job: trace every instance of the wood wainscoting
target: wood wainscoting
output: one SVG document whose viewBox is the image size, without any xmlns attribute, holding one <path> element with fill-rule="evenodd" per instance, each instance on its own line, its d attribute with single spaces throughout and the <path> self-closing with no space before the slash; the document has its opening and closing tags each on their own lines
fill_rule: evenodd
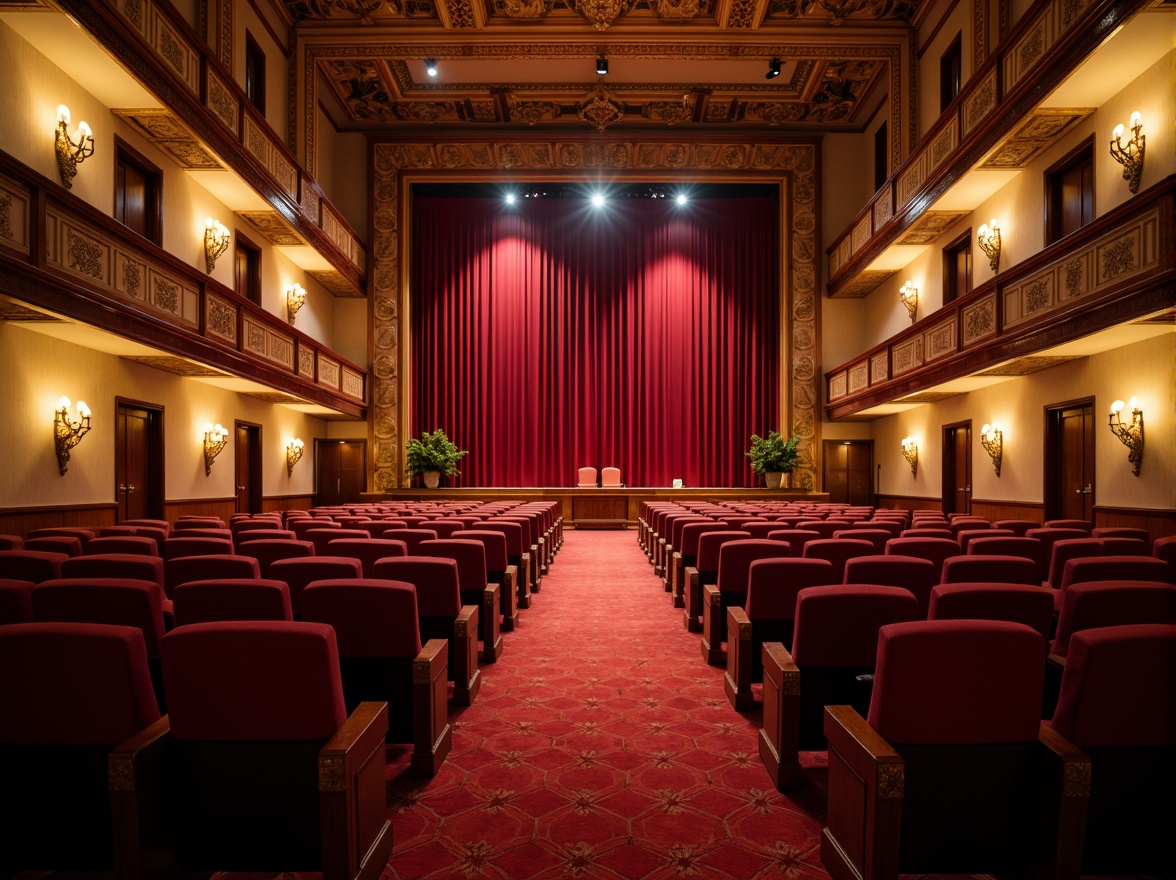
<svg viewBox="0 0 1176 880">
<path fill-rule="evenodd" d="M 1111 507 L 1102 507 L 1095 505 L 1094 510 L 1094 522 L 1096 528 L 1121 527 L 1147 529 L 1153 542 L 1158 538 L 1176 535 L 1176 510 L 1168 509 L 1146 509 Z"/>
<path fill-rule="evenodd" d="M 9 534 L 24 537 L 28 532 L 36 529 L 61 527 L 98 529 L 116 524 L 117 505 L 112 502 L 99 504 L 0 509 L 0 534 Z"/>
<path fill-rule="evenodd" d="M 971 511 L 972 515 L 991 521 L 1004 520 L 1021 520 L 1034 522 L 1040 524 L 1044 522 L 1044 505 L 1040 502 L 1020 502 L 1001 500 L 985 500 L 972 498 Z"/>
<path fill-rule="evenodd" d="M 942 505 L 941 498 L 929 498 L 895 495 L 877 495 L 876 508 L 893 508 L 911 510 L 929 510 L 942 511 Z"/>
<path fill-rule="evenodd" d="M 165 502 L 165 517 L 173 526 L 180 516 L 217 516 L 227 524 L 236 509 L 236 500 L 234 496 L 225 498 L 187 499 L 170 499 Z"/>
<path fill-rule="evenodd" d="M 315 506 L 315 496 L 311 494 L 302 494 L 300 495 L 270 496 L 263 497 L 262 510 L 265 513 L 280 512 L 288 510 L 308 510 Z"/>
</svg>

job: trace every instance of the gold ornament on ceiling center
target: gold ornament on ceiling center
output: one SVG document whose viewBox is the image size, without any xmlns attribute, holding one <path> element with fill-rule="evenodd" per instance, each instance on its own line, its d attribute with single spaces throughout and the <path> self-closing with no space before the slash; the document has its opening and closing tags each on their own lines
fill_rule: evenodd
<svg viewBox="0 0 1176 880">
<path fill-rule="evenodd" d="M 577 13 L 587 19 L 597 30 L 605 30 L 619 17 L 631 8 L 634 0 L 573 0 L 573 5 Z"/>
</svg>

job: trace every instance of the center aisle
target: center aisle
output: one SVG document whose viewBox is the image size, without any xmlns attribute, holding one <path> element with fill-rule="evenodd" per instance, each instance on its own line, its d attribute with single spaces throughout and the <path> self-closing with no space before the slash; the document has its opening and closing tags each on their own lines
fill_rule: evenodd
<svg viewBox="0 0 1176 880">
<path fill-rule="evenodd" d="M 700 656 L 699 635 L 687 632 L 631 531 L 569 531 L 555 562 L 497 664 L 482 667 L 484 682 L 475 704 L 454 714 L 453 749 L 434 780 L 415 780 L 407 774 L 407 756 L 389 765 L 389 802 L 396 846 L 384 877 L 417 880 L 440 878 L 646 878 L 745 878 L 827 876 L 819 862 L 819 832 L 824 803 L 824 768 L 809 770 L 806 787 L 786 797 L 774 789 L 757 755 L 759 713 L 737 714 L 723 695 L 723 669 L 707 666 Z"/>
</svg>

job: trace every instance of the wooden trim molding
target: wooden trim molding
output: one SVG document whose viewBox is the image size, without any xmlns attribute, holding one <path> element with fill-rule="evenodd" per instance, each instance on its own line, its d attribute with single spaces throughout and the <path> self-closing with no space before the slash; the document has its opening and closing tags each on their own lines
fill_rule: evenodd
<svg viewBox="0 0 1176 880">
<path fill-rule="evenodd" d="M 1107 527 L 1145 528 L 1149 533 L 1153 542 L 1158 538 L 1176 535 L 1176 509 L 1154 509 L 1096 506 L 1093 510 L 1095 526 L 1100 528 Z"/>
<path fill-rule="evenodd" d="M 878 494 L 876 508 L 893 508 L 911 510 L 942 510 L 942 502 L 941 498 L 935 498 L 889 494 Z"/>
<path fill-rule="evenodd" d="M 262 505 L 262 511 L 266 513 L 290 510 L 308 510 L 315 506 L 315 495 L 312 493 L 302 494 L 263 496 Z"/>
<path fill-rule="evenodd" d="M 1044 504 L 1040 502 L 1029 502 L 998 500 L 987 500 L 972 498 L 971 503 L 971 514 L 992 521 L 1010 519 L 1028 520 L 1040 523 L 1044 523 Z"/>
<path fill-rule="evenodd" d="M 164 516 L 172 526 L 182 516 L 217 516 L 227 524 L 232 516 L 236 511 L 236 497 L 227 498 L 177 499 L 168 499 L 165 503 L 165 511 Z"/>
<path fill-rule="evenodd" d="M 0 509 L 0 534 L 11 534 L 23 537 L 31 530 L 50 527 L 92 528 L 96 529 L 116 525 L 117 503 L 107 503 L 5 508 Z"/>
</svg>

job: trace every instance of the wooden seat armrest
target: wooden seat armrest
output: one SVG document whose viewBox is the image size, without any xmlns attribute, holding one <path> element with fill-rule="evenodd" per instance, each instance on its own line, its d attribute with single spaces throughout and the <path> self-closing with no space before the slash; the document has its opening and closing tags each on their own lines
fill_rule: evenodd
<svg viewBox="0 0 1176 880">
<path fill-rule="evenodd" d="M 704 603 L 710 601 L 718 601 L 720 594 L 719 588 L 717 584 L 703 584 L 704 598 Z"/>
<path fill-rule="evenodd" d="M 147 773 L 153 768 L 148 762 L 160 760 L 170 734 L 170 723 L 168 715 L 164 715 L 155 722 L 132 736 L 112 750 L 108 757 L 108 782 L 110 791 L 136 792 L 142 785 L 151 783 L 153 779 Z"/>
<path fill-rule="evenodd" d="M 427 642 L 413 661 L 412 699 L 413 703 L 413 749 L 411 764 L 414 774 L 432 778 L 451 749 L 452 732 L 448 722 L 447 691 L 448 667 L 448 641 L 444 639 L 432 639 Z"/>
<path fill-rule="evenodd" d="M 423 647 L 414 660 L 414 679 L 415 681 L 418 669 L 428 669 L 431 673 L 448 666 L 448 641 L 444 639 L 430 639 Z"/>
<path fill-rule="evenodd" d="M 745 625 L 750 626 L 750 621 L 744 608 L 740 606 L 732 606 L 727 609 L 727 614 L 728 630 L 741 625 Z"/>
<path fill-rule="evenodd" d="M 462 606 L 456 620 L 459 624 L 464 624 L 468 630 L 476 633 L 478 621 L 479 610 L 476 605 L 468 604 Z"/>
<path fill-rule="evenodd" d="M 780 642 L 764 642 L 762 646 L 765 675 L 771 670 L 774 680 L 784 681 L 786 677 L 791 680 L 795 677 L 796 684 L 794 688 L 784 688 L 786 692 L 799 692 L 799 680 L 800 670 L 795 664 L 787 648 Z M 746 615 L 743 609 L 729 609 L 729 611 L 740 611 L 746 620 Z"/>
<path fill-rule="evenodd" d="M 851 705 L 825 706 L 824 732 L 831 750 L 836 750 L 845 760 L 848 766 L 861 778 L 869 781 L 881 777 L 877 770 L 882 764 L 898 765 L 898 796 L 901 796 L 903 757 L 860 716 Z"/>
<path fill-rule="evenodd" d="M 1059 671 L 1064 670 L 1066 663 L 1066 657 L 1055 653 L 1051 653 L 1047 655 L 1047 663 L 1051 664 L 1057 667 Z"/>
<path fill-rule="evenodd" d="M 386 702 L 379 701 L 361 702 L 343 724 L 319 752 L 320 786 L 323 782 L 323 774 L 339 760 L 349 758 L 353 753 L 357 755 L 377 743 L 382 746 L 388 727 L 388 707 Z"/>
<path fill-rule="evenodd" d="M 111 800 L 113 845 L 118 876 L 130 880 L 167 876 L 175 866 L 175 853 L 167 817 L 170 812 L 170 791 L 168 767 L 170 732 L 170 719 L 165 715 L 115 748 L 108 756 L 108 784 Z"/>
<path fill-rule="evenodd" d="M 1058 733 L 1043 720 L 1039 727 L 1039 742 L 1045 755 L 1045 774 L 1042 803 L 1043 812 L 1038 821 L 1042 832 L 1035 837 L 1030 876 L 1044 880 L 1077 880 L 1082 872 L 1082 856 L 1091 779 L 1091 761 L 1081 750 Z"/>
<path fill-rule="evenodd" d="M 454 633 L 453 637 L 454 649 L 451 660 L 453 671 L 455 704 L 461 706 L 471 705 L 480 687 L 480 671 L 478 667 L 478 646 L 479 608 L 475 605 L 463 605 L 454 623 Z"/>
</svg>

